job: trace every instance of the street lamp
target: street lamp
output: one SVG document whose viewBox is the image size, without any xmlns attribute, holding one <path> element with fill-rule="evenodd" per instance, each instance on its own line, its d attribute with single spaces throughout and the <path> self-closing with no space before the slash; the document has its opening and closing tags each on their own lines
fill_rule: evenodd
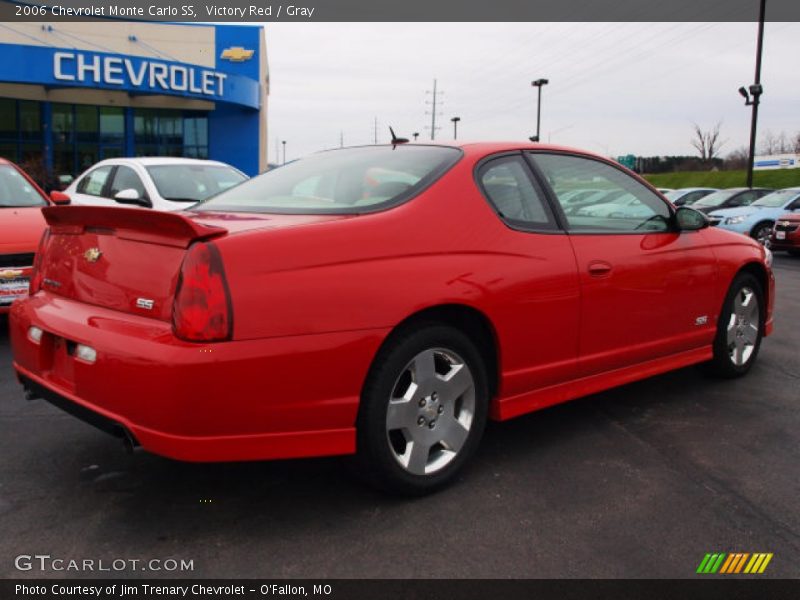
<svg viewBox="0 0 800 600">
<path fill-rule="evenodd" d="M 536 135 L 529 137 L 531 142 L 538 142 L 540 139 L 540 128 L 541 106 L 541 101 L 542 87 L 548 84 L 550 80 L 541 78 L 531 82 L 531 86 L 538 88 L 537 115 L 537 122 Z"/>
<path fill-rule="evenodd" d="M 457 138 L 457 126 L 459 121 L 461 120 L 460 117 L 456 116 L 456 117 L 451 118 L 451 122 L 453 122 L 454 130 L 454 140 L 458 139 Z"/>
<path fill-rule="evenodd" d="M 752 106 L 749 153 L 748 160 L 747 183 L 747 187 L 751 188 L 753 184 L 753 173 L 757 126 L 758 108 L 760 101 L 760 97 L 763 93 L 763 88 L 760 82 L 765 14 L 765 8 L 766 0 L 760 0 L 759 22 L 757 43 L 755 77 L 755 83 L 747 88 L 743 86 L 739 88 L 738 92 L 745 100 L 745 106 Z"/>
<path fill-rule="evenodd" d="M 284 140 L 282 141 L 283 155 L 283 159 L 282 164 L 285 165 L 286 163 L 286 146 L 287 142 Z"/>
</svg>

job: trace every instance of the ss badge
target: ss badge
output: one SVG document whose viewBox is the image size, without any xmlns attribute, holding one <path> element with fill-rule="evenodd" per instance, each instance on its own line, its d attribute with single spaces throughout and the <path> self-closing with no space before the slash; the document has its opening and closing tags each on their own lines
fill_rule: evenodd
<svg viewBox="0 0 800 600">
<path fill-rule="evenodd" d="M 146 310 L 152 310 L 154 306 L 154 302 L 152 299 L 142 298 L 137 298 L 136 303 L 136 307 Z"/>
</svg>

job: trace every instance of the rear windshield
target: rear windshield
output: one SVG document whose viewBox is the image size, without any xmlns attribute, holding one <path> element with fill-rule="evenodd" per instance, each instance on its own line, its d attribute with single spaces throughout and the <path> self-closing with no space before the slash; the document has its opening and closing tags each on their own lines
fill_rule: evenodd
<svg viewBox="0 0 800 600">
<path fill-rule="evenodd" d="M 160 196 L 166 200 L 180 202 L 194 203 L 205 200 L 246 180 L 248 178 L 240 172 L 230 167 L 222 165 L 183 164 L 149 166 L 146 168 L 154 183 Z"/>
<path fill-rule="evenodd" d="M 0 208 L 7 207 L 45 206 L 47 203 L 36 189 L 13 166 L 7 165 L 0 165 Z"/>
<path fill-rule="evenodd" d="M 355 214 L 384 208 L 401 202 L 411 197 L 437 178 L 460 158 L 462 152 L 454 147 L 400 145 L 396 146 L 372 146 L 322 152 L 269 171 L 215 197 L 192 210 L 288 213 L 293 214 Z"/>
</svg>

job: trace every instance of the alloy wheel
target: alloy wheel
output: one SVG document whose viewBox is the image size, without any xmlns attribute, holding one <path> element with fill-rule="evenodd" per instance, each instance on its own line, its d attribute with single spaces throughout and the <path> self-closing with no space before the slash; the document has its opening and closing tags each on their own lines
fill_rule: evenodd
<svg viewBox="0 0 800 600">
<path fill-rule="evenodd" d="M 760 325 L 760 315 L 757 296 L 753 289 L 743 286 L 735 296 L 727 327 L 727 344 L 729 356 L 732 363 L 737 366 L 742 366 L 746 364 L 752 355 L 759 337 Z"/>
<path fill-rule="evenodd" d="M 435 348 L 422 351 L 407 364 L 394 384 L 389 400 L 386 419 L 386 433 L 390 450 L 396 461 L 408 472 L 415 475 L 429 475 L 439 471 L 451 463 L 463 447 L 469 435 L 475 413 L 476 395 L 475 380 L 466 362 L 452 350 Z"/>
</svg>

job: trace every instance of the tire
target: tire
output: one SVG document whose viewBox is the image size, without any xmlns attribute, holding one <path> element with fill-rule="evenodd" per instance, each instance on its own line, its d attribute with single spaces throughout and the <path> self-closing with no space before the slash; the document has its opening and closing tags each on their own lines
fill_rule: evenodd
<svg viewBox="0 0 800 600">
<path fill-rule="evenodd" d="M 766 245 L 770 238 L 773 225 L 773 223 L 769 221 L 763 221 L 754 226 L 750 233 L 751 237 L 757 241 L 762 245 Z"/>
<path fill-rule="evenodd" d="M 709 364 L 713 374 L 726 378 L 733 378 L 745 375 L 751 368 L 757 357 L 763 335 L 765 316 L 765 307 L 761 285 L 755 277 L 748 273 L 740 273 L 734 280 L 730 287 L 718 320 L 716 336 L 713 345 L 713 357 Z"/>
<path fill-rule="evenodd" d="M 488 409 L 488 385 L 485 365 L 475 344 L 461 331 L 445 325 L 430 323 L 397 333 L 378 354 L 370 370 L 363 390 L 357 423 L 357 449 L 355 465 L 358 476 L 385 491 L 412 496 L 427 494 L 442 488 L 452 481 L 477 448 L 485 427 Z"/>
<path fill-rule="evenodd" d="M 795 249 L 791 249 L 787 251 L 790 256 L 796 257 L 800 257 L 800 250 Z"/>
</svg>

